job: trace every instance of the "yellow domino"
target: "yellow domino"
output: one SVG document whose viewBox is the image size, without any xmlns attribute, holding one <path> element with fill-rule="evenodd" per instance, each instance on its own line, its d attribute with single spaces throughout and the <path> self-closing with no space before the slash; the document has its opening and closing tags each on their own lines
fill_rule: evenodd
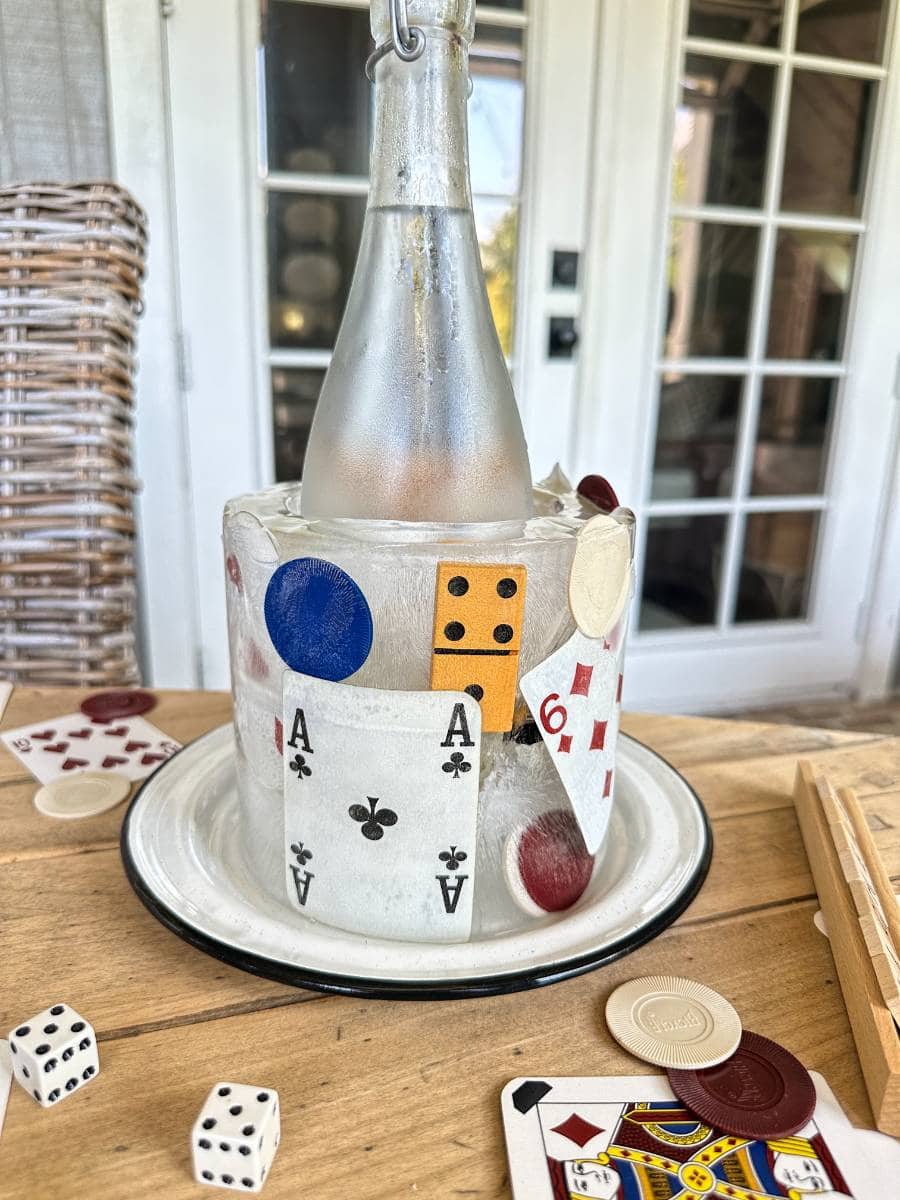
<svg viewBox="0 0 900 1200">
<path fill-rule="evenodd" d="M 480 564 L 444 562 L 438 564 L 431 683 L 432 690 L 466 691 L 480 702 L 482 713 L 482 731 L 487 732 L 506 732 L 512 728 L 518 677 L 518 658 L 521 642 L 527 570 L 522 564 Z"/>
</svg>

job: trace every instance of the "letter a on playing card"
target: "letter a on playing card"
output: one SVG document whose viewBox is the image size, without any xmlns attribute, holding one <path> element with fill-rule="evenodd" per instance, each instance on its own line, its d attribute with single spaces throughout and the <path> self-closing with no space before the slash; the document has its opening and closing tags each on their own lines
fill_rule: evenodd
<svg viewBox="0 0 900 1200">
<path fill-rule="evenodd" d="M 287 671 L 283 679 L 285 878 L 290 904 L 306 916 L 347 930 L 410 941 L 466 941 L 470 935 L 475 872 L 482 715 L 478 703 L 465 693 L 389 691 L 334 683 Z"/>
<path fill-rule="evenodd" d="M 596 853 L 603 841 L 611 814 L 615 776 L 615 751 L 619 722 L 625 618 L 607 638 L 588 638 L 577 629 L 568 642 L 521 679 L 520 686 L 570 800 L 589 853 Z"/>
</svg>

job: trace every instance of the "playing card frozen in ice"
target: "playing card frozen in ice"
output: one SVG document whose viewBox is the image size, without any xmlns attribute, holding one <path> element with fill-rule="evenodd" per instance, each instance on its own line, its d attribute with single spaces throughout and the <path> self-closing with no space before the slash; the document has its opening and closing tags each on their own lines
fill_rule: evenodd
<svg viewBox="0 0 900 1200">
<path fill-rule="evenodd" d="M 42 784 L 72 774 L 84 772 L 114 772 L 134 781 L 144 779 L 179 749 L 181 745 L 141 716 L 99 722 L 80 712 L 66 716 L 57 717 L 4 733 L 1 740 Z"/>
<path fill-rule="evenodd" d="M 523 677 L 520 686 L 571 802 L 589 853 L 595 853 L 602 843 L 610 819 L 614 788 L 615 750 L 619 724 L 622 680 L 623 622 L 607 638 L 588 638 L 577 629 L 567 643 Z"/>
<path fill-rule="evenodd" d="M 286 880 L 290 902 L 307 916 L 349 930 L 408 940 L 458 941 L 467 939 L 471 932 L 481 732 L 479 703 L 462 693 L 388 691 L 350 686 L 286 672 L 284 678 L 283 746 Z"/>
</svg>

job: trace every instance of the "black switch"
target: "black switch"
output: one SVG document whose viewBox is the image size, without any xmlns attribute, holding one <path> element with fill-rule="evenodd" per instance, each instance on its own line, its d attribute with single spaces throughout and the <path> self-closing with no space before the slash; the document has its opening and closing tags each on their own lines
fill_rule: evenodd
<svg viewBox="0 0 900 1200">
<path fill-rule="evenodd" d="M 579 256 L 578 252 L 557 250 L 553 252 L 552 267 L 552 287 L 571 290 L 577 287 L 578 278 Z"/>
<path fill-rule="evenodd" d="M 578 341 L 578 335 L 575 324 L 575 319 L 571 317 L 550 317 L 548 353 L 549 358 L 572 358 Z"/>
</svg>

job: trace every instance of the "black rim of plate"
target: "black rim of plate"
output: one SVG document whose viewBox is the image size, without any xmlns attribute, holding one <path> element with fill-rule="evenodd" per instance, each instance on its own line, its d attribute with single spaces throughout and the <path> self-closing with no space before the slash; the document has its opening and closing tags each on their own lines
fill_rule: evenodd
<svg viewBox="0 0 900 1200">
<path fill-rule="evenodd" d="M 632 935 L 601 946 L 596 951 L 523 970 L 441 982 L 363 978 L 339 972 L 323 972 L 259 955 L 204 934 L 161 902 L 145 882 L 134 862 L 129 843 L 130 824 L 145 788 L 181 753 L 219 731 L 214 729 L 183 748 L 145 780 L 129 804 L 120 833 L 120 850 L 126 877 L 141 902 L 159 922 L 189 944 L 216 959 L 251 974 L 296 987 L 327 993 L 372 999 L 403 1000 L 438 1000 L 471 999 L 517 992 L 552 985 L 599 968 L 628 955 L 658 936 L 684 912 L 700 891 L 710 867 L 713 850 L 712 831 L 704 805 L 694 789 L 665 758 L 640 741 L 623 734 L 665 765 L 689 791 L 697 807 L 703 832 L 703 846 L 698 865 L 677 897 Z"/>
</svg>

